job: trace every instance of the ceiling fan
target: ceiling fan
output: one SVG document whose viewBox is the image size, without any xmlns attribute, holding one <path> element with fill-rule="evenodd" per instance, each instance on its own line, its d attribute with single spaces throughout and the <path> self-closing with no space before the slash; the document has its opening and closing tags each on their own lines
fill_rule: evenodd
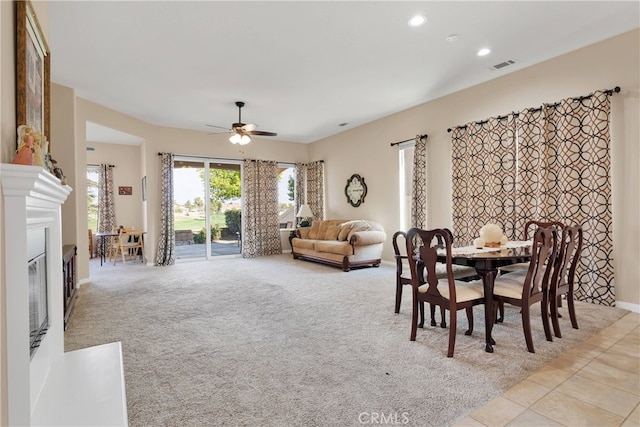
<svg viewBox="0 0 640 427">
<path fill-rule="evenodd" d="M 234 144 L 246 145 L 252 140 L 249 135 L 270 136 L 276 136 L 278 133 L 256 130 L 257 125 L 253 124 L 246 124 L 241 121 L 241 110 L 245 103 L 241 101 L 238 101 L 234 103 L 238 108 L 238 122 L 232 124 L 231 128 L 227 130 L 232 134 L 228 140 Z M 206 125 L 208 126 L 223 129 L 228 129 L 223 127 L 212 125 Z"/>
</svg>

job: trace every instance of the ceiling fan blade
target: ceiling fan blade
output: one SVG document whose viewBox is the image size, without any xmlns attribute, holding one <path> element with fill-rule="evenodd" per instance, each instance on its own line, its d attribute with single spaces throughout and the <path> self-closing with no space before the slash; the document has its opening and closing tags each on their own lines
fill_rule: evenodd
<svg viewBox="0 0 640 427">
<path fill-rule="evenodd" d="M 228 131 L 229 131 L 229 128 L 227 127 L 223 127 L 214 125 L 206 124 L 206 126 L 211 127 L 222 129 L 224 129 Z"/>
<path fill-rule="evenodd" d="M 277 133 L 264 131 L 254 130 L 253 131 L 249 131 L 245 133 L 252 135 L 267 136 L 277 136 Z"/>
</svg>

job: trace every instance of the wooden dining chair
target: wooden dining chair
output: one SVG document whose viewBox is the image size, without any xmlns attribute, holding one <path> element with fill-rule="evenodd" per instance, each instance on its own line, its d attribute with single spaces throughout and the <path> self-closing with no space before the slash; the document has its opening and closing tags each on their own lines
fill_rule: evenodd
<svg viewBox="0 0 640 427">
<path fill-rule="evenodd" d="M 541 316 L 546 339 L 552 342 L 552 337 L 549 322 L 549 286 L 554 268 L 558 245 L 558 232 L 553 228 L 538 228 L 534 235 L 531 250 L 531 259 L 527 271 L 517 271 L 501 275 L 496 278 L 494 284 L 494 301 L 499 304 L 505 302 L 521 308 L 521 314 L 524 334 L 528 352 L 535 353 L 530 322 L 530 307 L 537 303 L 541 303 Z"/>
<path fill-rule="evenodd" d="M 526 221 L 524 228 L 523 240 L 530 240 L 537 228 L 542 228 L 557 227 L 560 231 L 566 226 L 562 223 L 557 221 L 551 221 L 547 222 L 535 220 Z M 517 271 L 525 271 L 529 268 L 529 263 L 517 263 L 509 265 L 500 268 L 500 273 L 504 274 Z M 498 306 L 496 322 L 498 323 L 502 323 L 504 319 L 504 304 L 500 303 Z"/>
<path fill-rule="evenodd" d="M 131 229 L 121 228 L 119 233 L 117 247 L 114 259 L 114 265 L 116 265 L 118 255 L 120 255 L 123 262 L 123 266 L 126 266 L 126 257 L 135 262 L 139 254 L 141 257 L 141 262 L 144 263 L 145 258 L 143 234 L 143 231 L 139 229 Z"/>
<path fill-rule="evenodd" d="M 406 249 L 406 233 L 402 231 L 397 231 L 392 238 L 392 242 L 396 264 L 396 288 L 395 313 L 399 313 L 401 307 L 403 287 L 411 284 L 411 277 Z M 454 278 L 467 281 L 480 279 L 475 269 L 471 267 L 452 265 Z M 446 278 L 446 266 L 439 262 L 436 273 L 440 279 Z M 430 304 L 430 316 L 431 326 L 436 326 L 435 313 L 435 306 Z M 441 327 L 446 328 L 445 310 L 441 306 Z M 421 310 L 419 327 L 423 327 L 424 321 L 424 312 Z M 448 233 L 453 243 L 453 235 L 450 230 L 445 228 L 444 230 Z M 437 243 L 442 244 L 442 242 Z"/>
<path fill-rule="evenodd" d="M 549 291 L 549 296 L 551 316 L 554 334 L 558 338 L 562 338 L 559 322 L 560 315 L 558 308 L 562 306 L 562 295 L 566 296 L 568 311 L 573 329 L 578 329 L 578 325 L 575 311 L 574 300 L 574 283 L 576 269 L 581 256 L 583 239 L 583 230 L 581 226 L 566 226 L 563 230 L 559 250 L 557 266 L 553 275 Z"/>
<path fill-rule="evenodd" d="M 473 328 L 473 306 L 485 303 L 483 287 L 481 281 L 465 282 L 454 279 L 452 268 L 451 239 L 449 233 L 443 229 L 426 230 L 411 228 L 407 233 L 406 239 L 408 259 L 410 267 L 413 302 L 412 321 L 410 340 L 415 342 L 418 325 L 418 309 L 422 312 L 425 302 L 449 311 L 450 320 L 449 331 L 449 341 L 447 357 L 453 357 L 454 351 L 457 326 L 457 310 L 466 309 L 469 327 L 464 335 L 471 335 Z M 446 278 L 440 279 L 436 272 L 438 263 L 437 259 L 439 250 L 446 252 Z M 438 242 L 444 242 L 444 248 Z"/>
</svg>

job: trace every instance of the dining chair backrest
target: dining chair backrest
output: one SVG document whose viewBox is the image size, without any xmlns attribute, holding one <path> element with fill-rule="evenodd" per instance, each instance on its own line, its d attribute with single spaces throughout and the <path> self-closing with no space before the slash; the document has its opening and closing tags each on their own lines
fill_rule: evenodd
<svg viewBox="0 0 640 427">
<path fill-rule="evenodd" d="M 559 247 L 559 251 L 555 269 L 552 281 L 553 286 L 561 287 L 566 285 L 570 282 L 573 283 L 576 268 L 581 255 L 583 236 L 583 230 L 581 226 L 567 226 L 563 229 Z"/>
<path fill-rule="evenodd" d="M 564 224 L 558 221 L 551 221 L 547 222 L 535 220 L 531 220 L 525 223 L 524 232 L 524 240 L 528 240 L 532 237 L 535 232 L 536 228 L 545 228 L 556 227 L 561 231 L 565 226 Z"/>
<path fill-rule="evenodd" d="M 556 263 L 558 244 L 558 230 L 554 227 L 546 228 L 538 227 L 535 232 L 531 248 L 531 258 L 524 282 L 522 297 L 523 303 L 529 305 L 529 300 L 534 301 L 541 300 L 548 293 L 549 285 Z"/>
<path fill-rule="evenodd" d="M 426 292 L 428 295 L 441 296 L 438 286 L 447 286 L 449 289 L 449 299 L 455 306 L 456 296 L 456 291 L 455 282 L 452 270 L 452 255 L 451 251 L 452 243 L 450 232 L 444 229 L 439 229 L 427 230 L 415 228 L 411 228 L 407 233 L 406 241 L 407 245 L 407 254 L 414 254 L 414 256 L 409 256 L 409 261 L 412 277 L 412 287 L 417 288 L 424 284 L 428 284 L 428 288 Z M 440 284 L 440 278 L 437 272 L 438 255 L 438 251 L 443 251 L 446 256 L 446 276 L 443 281 L 445 283 Z"/>
</svg>

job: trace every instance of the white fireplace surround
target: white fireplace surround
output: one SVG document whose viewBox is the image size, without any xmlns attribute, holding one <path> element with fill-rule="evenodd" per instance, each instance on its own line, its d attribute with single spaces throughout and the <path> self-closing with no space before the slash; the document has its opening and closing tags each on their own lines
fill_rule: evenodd
<svg viewBox="0 0 640 427">
<path fill-rule="evenodd" d="M 5 308 L 6 312 L 8 425 L 94 425 L 97 417 L 111 425 L 127 425 L 126 401 L 123 376 L 121 347 L 120 342 L 64 353 L 64 325 L 62 267 L 61 206 L 73 190 L 39 166 L 0 164 L 0 175 L 4 197 L 6 291 Z M 44 229 L 48 231 L 46 241 L 49 328 L 36 352 L 30 357 L 27 230 Z M 88 392 L 88 387 L 104 396 L 100 403 L 82 402 L 94 394 Z M 96 391 L 96 382 L 103 387 Z"/>
</svg>

